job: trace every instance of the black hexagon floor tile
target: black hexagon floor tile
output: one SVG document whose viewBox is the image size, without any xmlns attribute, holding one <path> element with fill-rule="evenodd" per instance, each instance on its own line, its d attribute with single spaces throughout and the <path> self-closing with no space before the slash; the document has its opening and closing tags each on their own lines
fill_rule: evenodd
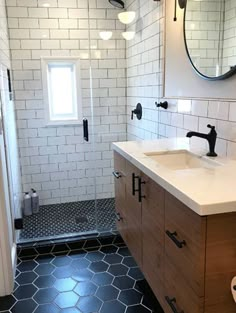
<svg viewBox="0 0 236 313">
<path fill-rule="evenodd" d="M 119 292 L 119 290 L 113 286 L 101 286 L 103 287 L 99 287 L 97 292 L 96 295 L 98 298 L 105 302 L 105 301 L 109 301 L 117 299 Z"/>
<path fill-rule="evenodd" d="M 108 272 L 112 274 L 114 276 L 121 276 L 126 275 L 126 274 L 128 271 L 128 267 L 122 264 L 113 264 L 115 265 L 111 265 L 109 268 Z"/>
<path fill-rule="evenodd" d="M 86 259 L 92 262 L 99 261 L 103 260 L 103 259 L 105 255 L 105 254 L 99 251 L 92 251 L 94 252 L 89 252 L 86 257 Z"/>
<path fill-rule="evenodd" d="M 55 300 L 55 303 L 62 309 L 68 308 L 75 307 L 75 306 L 79 299 L 79 296 L 75 293 L 72 291 L 68 291 L 70 292 L 63 292 L 58 295 Z"/>
<path fill-rule="evenodd" d="M 114 276 L 109 273 L 105 272 L 103 273 L 96 273 L 93 278 L 93 282 L 99 286 L 103 286 L 111 284 L 114 279 Z"/>
<path fill-rule="evenodd" d="M 76 281 L 71 278 L 63 278 L 65 279 L 60 279 L 56 280 L 56 283 L 55 281 L 54 287 L 60 292 L 72 291 L 76 285 Z"/>
<path fill-rule="evenodd" d="M 39 305 L 34 313 L 59 313 L 60 311 L 60 310 L 56 305 L 52 304 L 42 304 L 44 305 Z"/>
<path fill-rule="evenodd" d="M 34 255 L 33 257 L 25 256 L 19 259 L 16 278 L 14 296 L 0 298 L 0 312 L 5 313 L 91 313 L 95 312 L 104 313 L 163 313 L 163 311 L 146 281 L 143 279 L 143 275 L 137 266 L 128 249 L 124 246 L 120 247 L 105 241 L 108 245 L 101 247 L 91 247 L 99 241 L 90 240 L 88 243 L 87 252 L 83 249 L 64 252 L 56 252 L 56 255 L 48 254 L 49 248 L 45 250 L 42 248 L 44 255 Z M 34 249 L 27 249 L 27 251 L 37 251 Z M 73 247 L 77 247 L 76 243 Z M 26 252 L 21 252 L 25 255 Z"/>
<path fill-rule="evenodd" d="M 109 265 L 103 261 L 100 261 L 96 262 L 92 262 L 89 267 L 89 269 L 95 273 L 102 272 L 104 272 L 108 269 Z"/>
<path fill-rule="evenodd" d="M 16 282 L 21 285 L 29 284 L 33 283 L 33 281 L 39 276 L 36 273 L 32 272 L 23 272 L 25 273 L 21 273 L 16 279 Z"/>
<path fill-rule="evenodd" d="M 79 282 L 91 280 L 94 274 L 89 270 L 87 269 L 82 269 L 84 270 L 79 270 L 74 272 L 72 278 Z"/>
<path fill-rule="evenodd" d="M 38 255 L 35 259 L 39 264 L 48 263 L 52 262 L 55 258 L 55 256 L 51 254 L 44 254 L 42 255 Z"/>
<path fill-rule="evenodd" d="M 94 295 L 97 290 L 98 287 L 93 283 L 91 282 L 80 282 L 80 284 L 79 282 L 74 290 L 78 295 L 83 297 L 84 296 L 89 296 Z"/>
<path fill-rule="evenodd" d="M 70 257 L 66 256 L 59 256 L 55 258 L 52 262 L 52 264 L 56 267 L 60 267 L 65 266 L 70 264 L 72 260 L 71 259 Z"/>
<path fill-rule="evenodd" d="M 113 264 L 120 264 L 122 260 L 122 257 L 120 255 L 116 254 L 108 254 L 110 255 L 106 255 L 104 259 L 105 263 L 106 261 L 107 263 L 112 265 Z"/>
<path fill-rule="evenodd" d="M 51 287 L 53 288 L 47 288 L 38 290 L 38 291 L 33 297 L 35 301 L 39 304 L 41 304 L 52 303 L 58 294 L 58 292 L 55 288 Z"/>
<path fill-rule="evenodd" d="M 22 313 L 22 312 L 26 313 L 30 313 L 34 312 L 34 311 L 37 306 L 36 302 L 31 299 L 26 299 L 28 300 L 23 300 L 16 302 L 12 309 L 11 310 L 12 313 Z"/>
<path fill-rule="evenodd" d="M 71 264 L 75 269 L 79 269 L 79 270 L 81 269 L 88 268 L 90 264 L 90 261 L 86 260 L 88 259 L 83 258 L 81 259 L 73 260 Z"/>
<path fill-rule="evenodd" d="M 133 288 L 135 282 L 132 278 L 125 276 L 121 276 L 119 277 L 115 277 L 114 282 L 113 280 L 113 285 L 119 289 L 122 290 L 129 289 Z"/>
<path fill-rule="evenodd" d="M 20 263 L 17 267 L 20 272 L 27 272 L 32 271 L 36 268 L 38 264 L 33 260 L 27 260 L 29 261 L 24 261 Z"/>
<path fill-rule="evenodd" d="M 58 269 L 57 267 L 53 273 L 53 276 L 57 278 L 57 279 L 68 278 L 72 276 L 75 270 L 76 269 L 71 266 L 64 266 L 59 268 Z"/>
<path fill-rule="evenodd" d="M 54 284 L 56 280 L 56 278 L 54 276 L 50 275 L 42 275 L 44 276 L 40 276 L 34 281 L 34 285 L 39 288 L 43 288 L 52 287 Z"/>
<path fill-rule="evenodd" d="M 23 285 L 18 287 L 14 293 L 14 297 L 18 300 L 28 299 L 33 297 L 33 296 L 36 292 L 38 290 L 34 285 L 30 284 L 26 285 Z"/>
<path fill-rule="evenodd" d="M 141 303 L 141 302 L 143 295 L 139 292 L 133 289 L 127 289 L 129 290 L 125 290 L 121 291 L 121 292 L 118 299 L 123 303 L 128 306 L 137 304 Z"/>
<path fill-rule="evenodd" d="M 122 303 L 117 300 L 112 300 L 114 301 L 104 302 L 102 307 L 100 311 L 100 313 L 124 313 L 126 309 L 126 306 L 122 304 Z"/>
<path fill-rule="evenodd" d="M 87 297 L 81 297 L 77 305 L 80 310 L 84 313 L 88 313 L 97 312 L 99 311 L 102 305 L 102 301 L 97 298 L 98 297 L 93 296 L 89 296 Z"/>
<path fill-rule="evenodd" d="M 41 264 L 37 266 L 34 271 L 39 275 L 48 275 L 52 274 L 55 269 L 55 267 L 51 264 Z"/>
</svg>

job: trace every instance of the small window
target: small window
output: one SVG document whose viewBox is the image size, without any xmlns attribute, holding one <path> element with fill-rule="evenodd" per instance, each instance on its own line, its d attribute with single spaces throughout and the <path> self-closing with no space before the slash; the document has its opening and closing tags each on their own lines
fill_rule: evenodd
<svg viewBox="0 0 236 313">
<path fill-rule="evenodd" d="M 60 59 L 44 58 L 42 61 L 42 72 L 44 96 L 45 108 L 45 117 L 47 125 L 62 125 L 82 123 L 82 101 L 80 81 L 80 68 L 79 59 Z"/>
</svg>

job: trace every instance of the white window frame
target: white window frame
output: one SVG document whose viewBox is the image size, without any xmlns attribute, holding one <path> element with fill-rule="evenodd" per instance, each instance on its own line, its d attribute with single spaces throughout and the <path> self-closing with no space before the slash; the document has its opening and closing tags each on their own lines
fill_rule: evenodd
<svg viewBox="0 0 236 313">
<path fill-rule="evenodd" d="M 82 91 L 81 87 L 80 64 L 80 59 L 73 57 L 44 57 L 41 58 L 42 78 L 43 90 L 43 94 L 45 113 L 45 122 L 47 126 L 56 126 L 73 125 L 77 124 L 81 125 L 83 120 L 82 107 Z M 76 87 L 76 91 L 77 111 L 77 115 L 75 119 L 70 119 L 52 120 L 50 117 L 49 91 L 48 86 L 49 86 L 48 81 L 49 83 L 48 76 L 48 66 L 53 63 L 58 64 L 70 64 L 74 65 L 75 69 Z"/>
</svg>

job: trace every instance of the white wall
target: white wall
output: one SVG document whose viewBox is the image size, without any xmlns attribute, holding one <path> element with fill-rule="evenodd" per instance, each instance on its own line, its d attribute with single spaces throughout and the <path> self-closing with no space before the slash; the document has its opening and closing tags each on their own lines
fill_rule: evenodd
<svg viewBox="0 0 236 313">
<path fill-rule="evenodd" d="M 154 103 L 162 100 L 164 55 L 163 51 L 164 43 L 164 35 L 163 31 L 164 19 L 164 7 L 163 2 L 156 3 L 150 0 L 145 0 L 142 4 L 140 11 L 142 18 L 142 27 L 138 32 L 135 39 L 127 47 L 127 76 L 128 74 L 127 106 L 128 139 L 133 140 L 148 139 L 162 137 L 166 137 L 185 136 L 189 130 L 205 132 L 210 131 L 205 127 L 208 123 L 215 125 L 218 133 L 217 148 L 217 152 L 221 155 L 236 156 L 236 102 L 231 102 L 206 99 L 207 100 L 184 99 L 180 98 L 175 100 L 171 99 L 167 99 L 170 106 L 167 112 L 162 109 L 158 112 Z M 131 122 L 129 112 L 136 102 L 141 102 L 144 108 L 144 116 L 141 121 L 135 120 Z M 131 5 L 135 7 L 139 7 L 139 0 L 134 0 Z M 207 143 L 203 140 L 196 140 L 202 145 L 207 148 Z M 151 51 L 151 45 L 155 46 L 153 51 Z M 181 71 L 178 78 L 181 82 Z M 172 84 L 175 84 L 174 79 Z"/>
<path fill-rule="evenodd" d="M 95 187 L 95 174 L 97 183 L 96 190 L 98 198 L 113 197 L 112 159 L 111 142 L 126 139 L 126 79 L 125 42 L 121 35 L 124 27 L 117 19 L 118 10 L 111 6 L 107 0 L 47 0 L 51 7 L 43 7 L 44 0 L 7 0 L 10 41 L 12 61 L 20 157 L 23 183 L 22 187 L 25 192 L 34 187 L 39 193 L 42 204 L 47 204 L 94 199 Z M 46 127 L 44 119 L 40 56 L 78 56 L 81 60 L 83 107 L 83 116 L 88 118 L 91 126 L 90 91 L 90 64 L 92 68 L 93 87 L 95 150 L 94 154 L 92 144 L 84 143 L 82 126 L 66 127 Z M 108 41 L 102 41 L 98 33 L 108 29 L 113 31 L 113 38 Z"/>
</svg>

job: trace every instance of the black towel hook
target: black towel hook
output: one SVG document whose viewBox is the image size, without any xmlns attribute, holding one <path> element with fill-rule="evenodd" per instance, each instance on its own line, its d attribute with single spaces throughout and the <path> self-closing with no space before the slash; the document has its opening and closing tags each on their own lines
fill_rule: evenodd
<svg viewBox="0 0 236 313">
<path fill-rule="evenodd" d="M 166 110 L 168 109 L 168 102 L 166 101 L 162 102 L 159 103 L 155 102 L 155 105 L 159 108 L 160 107 Z"/>
</svg>

